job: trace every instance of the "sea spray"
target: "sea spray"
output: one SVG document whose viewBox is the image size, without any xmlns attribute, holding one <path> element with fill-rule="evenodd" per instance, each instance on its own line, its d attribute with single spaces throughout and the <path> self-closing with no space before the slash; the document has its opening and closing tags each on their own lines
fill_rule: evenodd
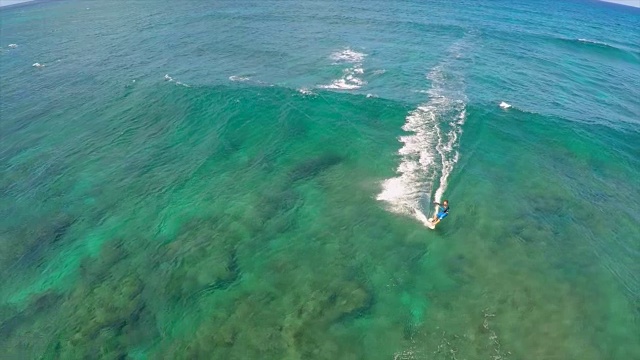
<svg viewBox="0 0 640 360">
<path fill-rule="evenodd" d="M 459 157 L 459 140 L 466 117 L 466 105 L 467 99 L 464 93 L 464 79 L 461 72 L 456 67 L 457 63 L 452 60 L 461 58 L 466 42 L 458 42 L 451 47 L 447 58 L 429 72 L 426 77 L 431 83 L 431 88 L 425 92 L 429 95 L 429 100 L 408 114 L 402 129 L 412 134 L 399 137 L 403 147 L 398 151 L 401 161 L 396 171 L 398 176 L 385 180 L 382 185 L 382 191 L 378 194 L 377 199 L 387 202 L 390 211 L 412 216 L 426 225 L 429 218 L 424 213 L 424 202 L 429 201 L 435 189 L 434 200 L 439 202 L 447 187 L 449 177 Z"/>
</svg>

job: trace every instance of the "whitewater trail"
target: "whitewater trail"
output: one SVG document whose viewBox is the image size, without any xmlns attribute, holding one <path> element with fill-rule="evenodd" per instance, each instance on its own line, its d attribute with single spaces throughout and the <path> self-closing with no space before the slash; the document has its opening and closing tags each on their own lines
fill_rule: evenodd
<svg viewBox="0 0 640 360">
<path fill-rule="evenodd" d="M 329 85 L 319 85 L 318 88 L 333 90 L 357 90 L 368 83 L 361 77 L 364 73 L 363 63 L 367 55 L 367 54 L 353 50 L 349 48 L 345 48 L 345 49 L 335 52 L 329 57 L 334 61 L 332 65 L 341 66 L 346 66 L 343 70 L 343 74 L 341 78 L 334 80 Z"/>
<path fill-rule="evenodd" d="M 467 97 L 464 93 L 464 78 L 458 64 L 463 55 L 464 43 L 457 43 L 450 48 L 447 59 L 431 69 L 427 76 L 431 83 L 431 88 L 427 90 L 428 100 L 409 113 L 402 129 L 408 133 L 398 139 L 403 145 L 399 151 L 400 163 L 396 171 L 397 176 L 384 181 L 377 199 L 386 202 L 390 211 L 411 216 L 426 225 L 428 217 L 425 213 L 432 201 L 440 202 L 447 187 L 449 177 L 459 158 L 459 142 L 466 116 Z"/>
</svg>

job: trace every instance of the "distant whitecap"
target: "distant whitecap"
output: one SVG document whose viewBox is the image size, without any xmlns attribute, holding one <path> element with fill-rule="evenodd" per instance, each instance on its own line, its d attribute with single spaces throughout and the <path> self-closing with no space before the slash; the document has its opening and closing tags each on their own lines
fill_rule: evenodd
<svg viewBox="0 0 640 360">
<path fill-rule="evenodd" d="M 498 105 L 503 109 L 508 109 L 512 107 L 511 105 L 503 101 Z"/>
<path fill-rule="evenodd" d="M 250 80 L 251 79 L 249 76 L 233 75 L 229 77 L 230 82 L 231 81 L 238 82 L 245 82 Z"/>
<path fill-rule="evenodd" d="M 338 79 L 333 81 L 331 84 L 317 86 L 320 88 L 326 89 L 343 90 L 355 90 L 360 88 L 362 84 L 352 82 L 346 79 L 342 78 L 343 79 Z"/>
<path fill-rule="evenodd" d="M 347 48 L 340 51 L 331 54 L 331 59 L 337 62 L 359 63 L 363 61 L 367 54 L 356 51 L 349 48 Z"/>
<path fill-rule="evenodd" d="M 602 45 L 611 46 L 608 44 L 603 42 L 587 39 L 583 38 L 579 38 L 578 41 L 580 42 L 593 44 Z"/>
<path fill-rule="evenodd" d="M 315 95 L 312 91 L 306 88 L 297 89 L 299 90 L 297 91 L 303 95 L 309 96 L 310 95 Z"/>
<path fill-rule="evenodd" d="M 347 48 L 342 50 L 335 52 L 330 55 L 330 59 L 334 61 L 333 65 L 341 65 L 350 64 L 345 68 L 343 70 L 343 75 L 340 79 L 336 79 L 327 85 L 319 85 L 318 88 L 338 90 L 355 90 L 360 88 L 368 82 L 364 81 L 361 77 L 365 72 L 362 64 L 367 54 Z"/>
<path fill-rule="evenodd" d="M 164 77 L 165 81 L 172 82 L 174 82 L 174 78 L 173 78 L 168 74 L 167 73 Z M 191 87 L 187 84 L 183 83 L 179 81 L 175 81 L 175 84 L 178 85 L 184 86 L 187 87 Z M 135 83 L 135 80 L 134 81 Z"/>
</svg>

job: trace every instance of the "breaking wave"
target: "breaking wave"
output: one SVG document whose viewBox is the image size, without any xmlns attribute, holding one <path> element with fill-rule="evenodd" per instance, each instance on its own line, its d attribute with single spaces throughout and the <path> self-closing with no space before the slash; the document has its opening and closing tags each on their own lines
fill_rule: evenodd
<svg viewBox="0 0 640 360">
<path fill-rule="evenodd" d="M 346 65 L 347 67 L 343 69 L 343 75 L 341 78 L 334 80 L 328 85 L 319 85 L 318 88 L 340 90 L 355 90 L 360 88 L 367 83 L 361 78 L 364 73 L 363 62 L 367 55 L 367 54 L 355 51 L 349 48 L 347 48 L 331 54 L 330 58 L 334 61 L 332 65 Z"/>
</svg>

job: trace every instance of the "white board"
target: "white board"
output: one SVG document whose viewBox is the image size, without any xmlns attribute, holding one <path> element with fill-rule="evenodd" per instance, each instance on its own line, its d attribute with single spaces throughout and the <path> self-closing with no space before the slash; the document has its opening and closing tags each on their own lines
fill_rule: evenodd
<svg viewBox="0 0 640 360">
<path fill-rule="evenodd" d="M 431 230 L 435 229 L 436 224 L 434 223 L 430 220 L 428 220 L 425 224 L 428 228 L 433 229 Z"/>
<path fill-rule="evenodd" d="M 416 208 L 412 209 L 414 210 L 416 217 L 419 220 L 427 227 L 431 229 L 435 229 L 435 224 L 428 218 L 422 212 Z"/>
</svg>

